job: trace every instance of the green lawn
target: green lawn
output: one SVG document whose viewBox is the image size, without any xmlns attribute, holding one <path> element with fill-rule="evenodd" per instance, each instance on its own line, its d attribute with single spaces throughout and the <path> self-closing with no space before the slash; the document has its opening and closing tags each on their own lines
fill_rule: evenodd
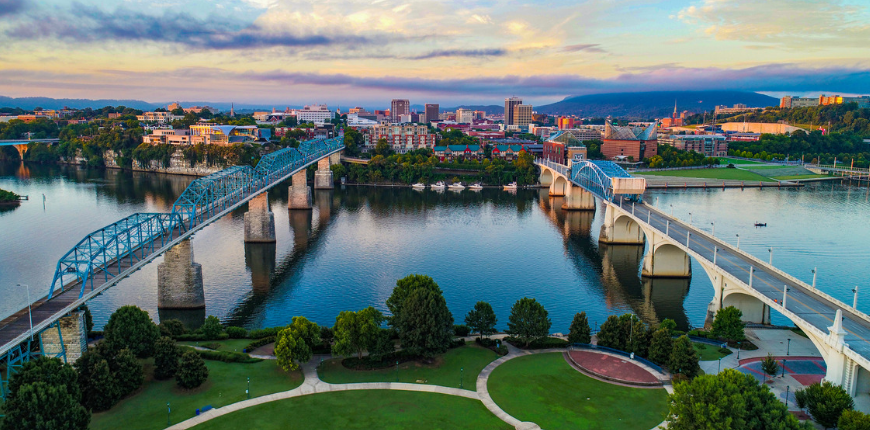
<svg viewBox="0 0 870 430">
<path fill-rule="evenodd" d="M 194 346 L 206 347 L 206 345 L 215 344 L 221 345 L 216 350 L 225 351 L 231 351 L 240 352 L 253 341 L 250 339 L 226 339 L 228 340 L 214 341 L 188 341 L 178 342 L 179 345 Z"/>
<path fill-rule="evenodd" d="M 91 430 L 110 429 L 137 430 L 160 429 L 166 428 L 167 414 L 166 402 L 171 402 L 171 423 L 177 423 L 195 415 L 195 409 L 210 405 L 216 408 L 246 399 L 245 391 L 248 376 L 251 380 L 251 398 L 277 392 L 289 390 L 301 385 L 303 377 L 300 371 L 286 373 L 278 367 L 275 361 L 268 360 L 250 364 L 227 363 L 205 360 L 209 370 L 209 380 L 199 388 L 189 391 L 179 388 L 173 379 L 162 381 L 151 380 L 153 373 L 153 359 L 145 361 L 146 382 L 140 390 L 120 402 L 108 411 L 94 414 L 90 426 Z"/>
<path fill-rule="evenodd" d="M 459 388 L 461 375 L 463 388 L 474 392 L 477 376 L 483 368 L 498 357 L 496 353 L 488 349 L 480 347 L 475 344 L 470 344 L 466 346 L 452 349 L 443 355 L 438 357 L 433 365 L 427 365 L 417 362 L 408 362 L 400 364 L 398 372 L 399 382 L 415 383 L 419 380 L 428 384 Z M 396 367 L 378 370 L 353 370 L 345 368 L 341 363 L 341 358 L 325 361 L 319 368 L 318 373 L 321 380 L 330 383 L 385 382 L 396 382 Z"/>
<path fill-rule="evenodd" d="M 811 174 L 809 175 L 802 175 L 780 176 L 775 176 L 774 179 L 781 180 L 804 179 L 820 178 L 824 178 L 829 177 L 829 175 Z"/>
<path fill-rule="evenodd" d="M 530 355 L 509 360 L 494 370 L 489 379 L 488 386 L 491 397 L 504 411 L 520 420 L 534 422 L 544 429 L 627 429 L 648 430 L 661 423 L 667 412 L 667 395 L 665 389 L 641 389 L 610 384 L 587 377 L 574 369 L 567 363 L 561 353 Z"/>
<path fill-rule="evenodd" d="M 726 164 L 732 164 L 736 165 L 745 164 L 763 164 L 763 162 L 757 161 L 753 161 L 738 159 L 731 158 L 719 157 L 720 163 Z"/>
<path fill-rule="evenodd" d="M 638 176 L 665 176 L 709 179 L 730 180 L 737 180 L 759 182 L 772 182 L 770 178 L 751 172 L 739 169 L 719 168 L 712 168 L 710 169 L 696 169 L 643 172 L 639 173 Z"/>
<path fill-rule="evenodd" d="M 511 427 L 490 413 L 481 402 L 467 398 L 434 393 L 381 390 L 360 390 L 323 393 L 276 401 L 259 405 L 216 418 L 194 427 L 198 430 L 221 429 L 256 429 L 260 430 L 279 429 L 303 430 L 308 429 L 511 429 Z"/>
<path fill-rule="evenodd" d="M 693 345 L 699 357 L 699 361 L 715 361 L 726 356 L 732 353 L 724 354 L 719 352 L 719 348 L 712 345 L 694 342 L 693 341 Z"/>
</svg>

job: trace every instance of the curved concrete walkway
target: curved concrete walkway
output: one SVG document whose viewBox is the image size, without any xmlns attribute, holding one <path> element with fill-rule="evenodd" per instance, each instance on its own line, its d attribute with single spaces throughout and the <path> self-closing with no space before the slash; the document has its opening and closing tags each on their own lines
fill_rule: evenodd
<svg viewBox="0 0 870 430">
<path fill-rule="evenodd" d="M 171 430 L 188 429 L 211 419 L 257 405 L 280 400 L 320 393 L 355 390 L 397 390 L 436 393 L 463 397 L 481 401 L 488 410 L 501 420 L 518 430 L 535 430 L 540 428 L 537 424 L 518 420 L 500 408 L 492 399 L 488 392 L 487 384 L 489 377 L 494 369 L 509 360 L 526 355 L 546 353 L 564 353 L 565 349 L 548 349 L 532 351 L 518 349 L 509 344 L 505 343 L 509 350 L 508 354 L 495 360 L 485 367 L 478 376 L 476 384 L 476 391 L 424 384 L 382 382 L 337 384 L 327 383 L 319 379 L 317 368 L 320 363 L 319 356 L 312 357 L 310 361 L 301 366 L 304 377 L 303 384 L 294 389 L 258 397 L 238 402 L 205 412 L 199 415 L 168 427 Z"/>
</svg>

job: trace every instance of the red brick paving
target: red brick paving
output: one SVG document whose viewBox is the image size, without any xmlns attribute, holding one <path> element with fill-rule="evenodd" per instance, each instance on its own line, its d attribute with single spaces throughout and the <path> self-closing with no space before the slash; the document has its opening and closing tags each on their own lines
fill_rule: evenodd
<svg viewBox="0 0 870 430">
<path fill-rule="evenodd" d="M 643 368 L 633 363 L 629 360 L 607 355 L 592 351 L 580 350 L 569 351 L 569 353 L 572 359 L 579 365 L 586 369 L 598 374 L 626 381 L 646 383 L 654 383 L 659 381 L 655 376 Z"/>
</svg>

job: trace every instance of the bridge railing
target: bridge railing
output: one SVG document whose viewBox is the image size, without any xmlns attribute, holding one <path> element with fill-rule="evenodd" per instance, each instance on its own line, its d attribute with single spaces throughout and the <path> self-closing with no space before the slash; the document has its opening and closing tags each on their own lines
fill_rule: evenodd
<svg viewBox="0 0 870 430">
<path fill-rule="evenodd" d="M 537 164 L 542 165 L 554 170 L 564 176 L 570 178 L 570 168 L 566 165 L 547 159 L 539 158 L 535 160 Z"/>
</svg>

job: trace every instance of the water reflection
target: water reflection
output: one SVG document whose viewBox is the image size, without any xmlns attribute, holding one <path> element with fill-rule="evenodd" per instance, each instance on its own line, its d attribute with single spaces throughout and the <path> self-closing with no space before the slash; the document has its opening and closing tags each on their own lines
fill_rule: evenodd
<svg viewBox="0 0 870 430">
<path fill-rule="evenodd" d="M 251 280 L 252 290 L 255 295 L 261 295 L 269 292 L 271 288 L 271 279 L 276 267 L 277 247 L 276 243 L 245 243 L 245 264 L 250 274 Z"/>
<path fill-rule="evenodd" d="M 158 314 L 160 322 L 169 319 L 176 319 L 181 321 L 188 330 L 195 330 L 202 326 L 206 317 L 206 308 L 192 309 L 166 309 L 158 308 Z"/>
</svg>

